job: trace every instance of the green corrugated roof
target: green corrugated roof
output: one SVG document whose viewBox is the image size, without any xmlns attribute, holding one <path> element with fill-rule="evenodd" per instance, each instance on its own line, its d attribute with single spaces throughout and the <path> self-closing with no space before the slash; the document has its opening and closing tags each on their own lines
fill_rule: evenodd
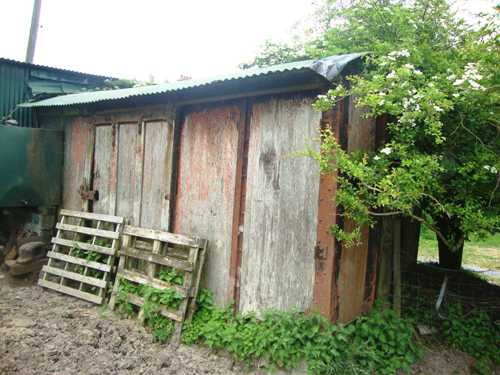
<svg viewBox="0 0 500 375">
<path fill-rule="evenodd" d="M 36 102 L 20 104 L 21 106 L 30 107 L 48 107 L 78 105 L 102 102 L 107 101 L 115 101 L 133 97 L 157 95 L 191 90 L 192 89 L 209 86 L 230 81 L 243 81 L 254 78 L 261 77 L 278 77 L 284 73 L 304 71 L 312 72 L 326 80 L 331 81 L 340 74 L 346 65 L 362 56 L 363 54 L 356 53 L 354 54 L 338 55 L 316 60 L 310 60 L 277 65 L 261 68 L 253 68 L 239 71 L 233 74 L 205 79 L 181 81 L 170 83 L 123 89 L 87 92 L 60 96 Z"/>
</svg>

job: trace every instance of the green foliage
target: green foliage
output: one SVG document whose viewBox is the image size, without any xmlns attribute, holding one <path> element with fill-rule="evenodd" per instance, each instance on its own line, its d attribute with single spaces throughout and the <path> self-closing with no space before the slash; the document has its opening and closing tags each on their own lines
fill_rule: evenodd
<svg viewBox="0 0 500 375">
<path fill-rule="evenodd" d="M 269 370 L 280 368 L 289 369 L 296 368 L 302 360 L 307 362 L 309 374 L 359 374 L 363 373 L 394 374 L 398 368 L 406 369 L 418 356 L 419 350 L 412 340 L 412 328 L 407 322 L 398 318 L 391 310 L 377 310 L 372 314 L 346 326 L 333 325 L 319 315 L 305 315 L 299 312 L 267 311 L 259 320 L 254 314 L 240 315 L 233 315 L 231 305 L 224 309 L 215 307 L 209 291 L 201 289 L 198 300 L 198 309 L 192 320 L 185 323 L 182 338 L 183 342 L 187 344 L 202 343 L 214 349 L 225 349 L 236 358 L 249 366 L 259 363 Z M 364 372 L 368 367 L 371 372 Z"/>
<path fill-rule="evenodd" d="M 71 255 L 75 257 L 81 258 L 86 260 L 101 263 L 106 263 L 106 256 L 100 253 L 93 251 L 84 250 L 80 248 L 76 245 L 74 249 L 72 250 Z M 90 277 L 93 277 L 101 279 L 105 273 L 99 270 L 88 267 L 86 275 Z M 83 275 L 85 271 L 85 266 L 75 266 L 74 271 Z M 95 292 L 99 289 L 96 287 L 91 287 Z"/>
<path fill-rule="evenodd" d="M 164 343 L 168 341 L 174 332 L 175 328 L 173 321 L 158 314 L 150 317 L 145 320 L 146 325 L 150 327 L 155 341 L 160 343 Z"/>
<path fill-rule="evenodd" d="M 434 339 L 467 353 L 475 358 L 476 362 L 474 367 L 477 373 L 485 375 L 491 374 L 491 364 L 500 362 L 500 332 L 490 316 L 483 310 L 476 307 L 467 309 L 459 302 L 451 301 L 441 308 L 439 317 L 435 310 L 435 295 L 420 295 L 416 289 L 406 291 L 407 296 L 403 299 L 407 301 L 404 312 L 405 318 L 412 323 L 434 328 L 436 333 Z"/>
<path fill-rule="evenodd" d="M 184 281 L 184 276 L 181 272 L 177 272 L 174 268 L 165 266 L 159 271 L 158 278 L 161 280 L 169 283 L 175 285 L 183 285 Z"/>
<path fill-rule="evenodd" d="M 479 374 L 491 374 L 491 363 L 500 363 L 500 333 L 498 329 L 492 322 L 489 316 L 483 311 L 475 309 L 466 314 L 461 304 L 451 304 L 447 310 L 447 316 L 442 325 L 442 333 L 446 342 L 454 347 L 471 355 L 477 359 L 476 369 Z"/>
<path fill-rule="evenodd" d="M 183 296 L 173 289 L 168 288 L 164 289 L 158 289 L 145 284 L 141 285 L 135 284 L 125 279 L 121 278 L 116 299 L 117 308 L 119 312 L 127 316 L 133 316 L 135 312 L 134 306 L 129 301 L 129 294 L 134 294 L 143 298 L 144 302 L 142 308 L 146 325 L 151 329 L 155 341 L 162 343 L 166 342 L 172 335 L 175 327 L 173 322 L 169 319 L 161 315 L 160 310 L 164 307 L 175 310 L 178 309 L 180 304 L 184 298 Z"/>
<path fill-rule="evenodd" d="M 452 12 L 447 0 L 355 0 L 348 2 L 325 0 L 319 19 L 317 36 L 301 45 L 273 49 L 266 56 L 267 50 L 255 60 L 259 63 L 273 62 L 281 58 L 293 60 L 301 50 L 309 57 L 321 57 L 340 53 L 367 52 L 363 72 L 334 83 L 334 87 L 316 101 L 315 108 L 327 111 L 350 94 L 356 98 L 356 105 L 365 108 L 367 117 L 388 116 L 389 143 L 376 152 L 361 154 L 341 153 L 339 144 L 330 133 L 322 133 L 328 144 L 313 156 L 318 160 L 323 173 L 339 173 L 339 191 L 335 202 L 343 208 L 343 214 L 359 224 L 373 224 L 374 219 L 382 215 L 404 215 L 421 222 L 436 234 L 449 250 L 459 250 L 468 238 L 486 236 L 500 231 L 500 141 L 499 133 L 500 73 L 498 69 L 499 47 L 499 15 L 480 15 L 472 27 Z M 359 238 L 359 232 L 346 233 L 340 228 L 332 228 L 338 238 L 351 244 Z"/>
</svg>

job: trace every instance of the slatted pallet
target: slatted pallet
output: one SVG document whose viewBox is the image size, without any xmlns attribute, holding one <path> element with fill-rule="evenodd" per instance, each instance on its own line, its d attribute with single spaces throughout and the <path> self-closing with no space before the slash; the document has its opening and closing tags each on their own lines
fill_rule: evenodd
<svg viewBox="0 0 500 375">
<path fill-rule="evenodd" d="M 40 286 L 73 296 L 97 304 L 101 304 L 106 296 L 106 292 L 110 282 L 110 278 L 116 256 L 124 221 L 122 217 L 61 209 L 60 214 L 60 221 L 56 224 L 57 234 L 52 240 L 52 250 L 48 252 L 48 264 L 43 267 L 38 282 Z M 101 259 L 95 259 L 97 255 Z"/>
<path fill-rule="evenodd" d="M 179 343 L 183 321 L 191 317 L 194 311 L 207 245 L 207 241 L 202 239 L 179 235 L 163 231 L 141 228 L 125 225 L 123 232 L 123 238 L 117 274 L 109 304 L 111 309 L 115 308 L 117 296 L 122 279 L 141 285 L 145 284 L 158 289 L 172 288 L 184 297 L 177 310 L 173 311 L 166 307 L 161 307 L 159 313 L 163 316 L 174 321 L 175 329 L 171 342 Z M 183 275 L 183 285 L 175 285 L 161 280 L 157 277 L 157 273 L 164 266 L 168 267 Z M 143 306 L 144 299 L 136 295 L 128 294 L 127 302 L 139 307 L 138 319 L 143 322 L 144 318 Z"/>
</svg>

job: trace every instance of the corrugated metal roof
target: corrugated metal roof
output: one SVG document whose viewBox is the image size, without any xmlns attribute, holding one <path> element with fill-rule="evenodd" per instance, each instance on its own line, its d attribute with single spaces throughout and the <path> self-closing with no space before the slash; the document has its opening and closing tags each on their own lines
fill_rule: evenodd
<svg viewBox="0 0 500 375">
<path fill-rule="evenodd" d="M 82 75 L 92 77 L 104 79 L 117 79 L 113 77 L 92 74 L 86 73 L 67 69 L 59 68 L 48 66 L 30 63 L 23 62 L 7 58 L 0 57 L 0 63 L 6 63 L 14 65 L 27 66 L 33 68 L 49 70 L 62 72 L 66 73 Z"/>
<path fill-rule="evenodd" d="M 253 68 L 239 71 L 233 74 L 205 79 L 181 81 L 170 83 L 123 89 L 79 93 L 60 96 L 44 100 L 37 102 L 20 104 L 20 106 L 31 107 L 48 107 L 78 105 L 126 99 L 132 97 L 147 96 L 171 93 L 209 86 L 230 81 L 241 81 L 258 77 L 274 77 L 284 73 L 292 72 L 307 71 L 312 72 L 326 80 L 331 81 L 340 74 L 346 65 L 362 56 L 363 54 L 356 53 L 350 54 L 333 56 L 317 60 L 310 60 L 277 65 L 261 68 Z"/>
</svg>

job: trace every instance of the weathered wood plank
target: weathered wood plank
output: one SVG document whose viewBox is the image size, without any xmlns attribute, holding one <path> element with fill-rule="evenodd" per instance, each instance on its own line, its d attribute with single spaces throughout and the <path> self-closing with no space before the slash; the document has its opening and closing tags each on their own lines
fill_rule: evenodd
<svg viewBox="0 0 500 375">
<path fill-rule="evenodd" d="M 246 194 L 240 281 L 240 311 L 260 311 L 271 308 L 286 310 L 296 308 L 304 310 L 312 305 L 314 278 L 314 250 L 316 241 L 319 181 L 319 172 L 316 163 L 311 159 L 292 155 L 296 152 L 303 151 L 318 136 L 321 114 L 313 109 L 311 105 L 313 98 L 300 98 L 296 97 L 267 99 L 252 105 L 251 115 Z"/>
<path fill-rule="evenodd" d="M 112 239 L 119 239 L 120 235 L 118 232 L 111 231 L 92 228 L 74 225 L 67 224 L 57 223 L 56 228 L 61 230 L 75 232 L 89 235 L 102 237 Z"/>
<path fill-rule="evenodd" d="M 139 225 L 140 215 L 142 176 L 142 163 L 144 151 L 142 145 L 142 135 L 138 134 L 142 128 L 142 124 L 137 123 L 118 124 L 118 152 L 117 175 L 116 202 L 116 214 L 127 218 L 130 224 Z"/>
<path fill-rule="evenodd" d="M 183 319 L 178 314 L 171 311 L 164 307 L 160 307 L 159 311 L 161 315 L 162 315 L 177 322 L 182 322 Z M 142 306 L 144 303 L 144 299 L 138 296 L 129 293 L 128 297 L 128 301 L 133 304 L 137 306 Z"/>
<path fill-rule="evenodd" d="M 337 190 L 337 178 L 336 174 L 320 175 L 319 186 L 318 213 L 317 236 L 315 260 L 315 270 L 314 303 L 312 307 L 312 311 L 317 311 L 331 321 L 337 320 L 337 290 L 336 285 L 337 255 L 337 243 L 331 232 L 331 227 L 336 224 L 338 219 L 335 198 Z M 339 101 L 333 109 L 322 114 L 321 129 L 330 129 L 335 137 L 339 140 L 340 128 L 346 123 L 344 113 L 345 105 L 344 101 Z"/>
<path fill-rule="evenodd" d="M 96 269 L 102 271 L 106 272 L 110 272 L 112 266 L 96 262 L 63 254 L 57 253 L 50 250 L 46 255 L 50 258 L 56 259 L 67 262 Z"/>
<path fill-rule="evenodd" d="M 72 288 L 55 283 L 47 280 L 39 279 L 38 281 L 38 285 L 66 294 L 97 304 L 101 304 L 103 299 L 102 297 L 98 296 Z"/>
<path fill-rule="evenodd" d="M 124 222 L 124 218 L 117 216 L 100 214 L 88 212 L 76 211 L 69 210 L 65 209 L 60 209 L 60 215 L 69 216 L 78 218 L 82 218 L 92 220 L 104 221 L 109 222 L 120 224 Z"/>
<path fill-rule="evenodd" d="M 361 243 L 350 248 L 343 246 L 342 245 L 337 284 L 338 286 L 339 322 L 344 323 L 351 321 L 361 314 L 363 311 L 368 253 L 368 247 L 369 231 L 368 227 L 361 227 Z M 349 103 L 349 114 L 347 130 L 347 151 L 351 152 L 356 150 L 369 151 L 374 149 L 375 141 L 375 119 L 362 117 L 365 110 L 355 107 L 354 100 L 351 96 Z M 344 225 L 344 229 L 348 231 L 352 230 L 356 226 L 351 220 L 345 220 Z"/>
<path fill-rule="evenodd" d="M 175 285 L 170 284 L 157 279 L 152 278 L 147 276 L 127 269 L 123 269 L 120 273 L 120 277 L 128 280 L 142 285 L 144 284 L 148 284 L 158 289 L 172 289 L 185 297 L 191 294 L 185 288 Z"/>
<path fill-rule="evenodd" d="M 96 126 L 94 161 L 94 168 L 93 189 L 99 191 L 99 199 L 93 203 L 93 211 L 102 214 L 114 215 L 116 211 L 116 186 L 117 180 L 116 176 L 117 172 L 117 131 L 112 125 Z"/>
<path fill-rule="evenodd" d="M 145 260 L 145 261 L 162 265 L 176 268 L 183 271 L 192 272 L 193 270 L 193 266 L 190 262 L 169 257 L 150 253 L 132 248 L 127 248 L 120 250 L 120 255 L 124 255 L 133 258 Z"/>
<path fill-rule="evenodd" d="M 41 271 L 48 273 L 58 276 L 78 281 L 101 288 L 106 288 L 106 283 L 104 280 L 98 279 L 91 277 L 85 276 L 74 272 L 66 271 L 62 269 L 57 268 L 48 266 L 44 266 Z"/>
<path fill-rule="evenodd" d="M 111 256 L 115 255 L 116 251 L 110 248 L 88 243 L 54 237 L 52 239 L 52 243 L 55 244 L 72 248 L 82 249 L 83 250 L 92 251 Z"/>
<path fill-rule="evenodd" d="M 169 230 L 171 173 L 172 169 L 173 129 L 173 123 L 165 121 L 144 122 L 144 141 L 145 145 L 143 163 L 143 195 L 140 218 L 140 225 L 148 228 Z"/>
<path fill-rule="evenodd" d="M 123 231 L 124 234 L 134 236 L 138 236 L 146 238 L 153 240 L 157 240 L 177 245 L 186 246 L 197 248 L 200 246 L 200 240 L 190 237 L 178 234 L 171 233 L 154 229 L 134 227 L 135 226 L 125 225 Z"/>
<path fill-rule="evenodd" d="M 73 118 L 64 126 L 65 138 L 65 143 L 63 173 L 63 183 L 62 206 L 71 209 L 81 210 L 83 202 L 78 192 L 81 185 L 85 185 L 90 189 L 92 159 L 94 142 L 94 128 L 90 125 L 86 123 L 80 118 Z"/>
<path fill-rule="evenodd" d="M 174 233 L 195 233 L 201 237 L 208 239 L 210 255 L 207 259 L 207 266 L 203 278 L 204 285 L 213 291 L 216 303 L 223 305 L 229 302 L 228 296 L 232 230 L 232 224 L 238 139 L 237 125 L 240 117 L 240 109 L 236 104 L 189 111 L 181 127 L 175 216 L 174 221 Z"/>
</svg>

